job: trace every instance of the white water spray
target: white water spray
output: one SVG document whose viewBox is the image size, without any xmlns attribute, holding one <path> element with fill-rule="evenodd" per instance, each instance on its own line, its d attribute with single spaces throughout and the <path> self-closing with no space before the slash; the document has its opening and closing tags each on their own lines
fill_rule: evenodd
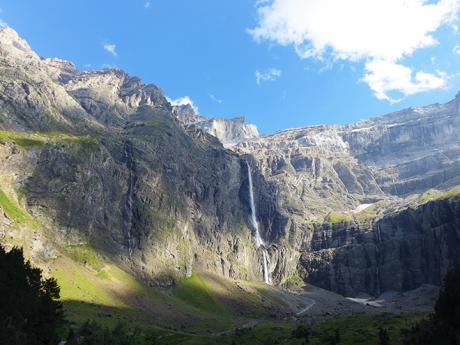
<svg viewBox="0 0 460 345">
<path fill-rule="evenodd" d="M 272 283 L 271 277 L 269 271 L 269 266 L 270 260 L 268 252 L 265 248 L 265 244 L 260 234 L 259 229 L 259 225 L 257 221 L 255 204 L 254 200 L 253 185 L 251 168 L 248 162 L 246 160 L 247 169 L 248 173 L 249 187 L 249 191 L 251 214 L 251 222 L 254 229 L 254 235 L 257 248 L 261 247 L 262 252 L 263 256 L 263 266 L 264 280 L 267 285 Z"/>
</svg>

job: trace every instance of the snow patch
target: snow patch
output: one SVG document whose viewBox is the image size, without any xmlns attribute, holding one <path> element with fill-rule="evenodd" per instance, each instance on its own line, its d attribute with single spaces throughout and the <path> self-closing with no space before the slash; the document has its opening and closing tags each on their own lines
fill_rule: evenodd
<svg viewBox="0 0 460 345">
<path fill-rule="evenodd" d="M 382 308 L 384 300 L 379 300 L 360 298 L 346 298 L 349 300 L 356 303 L 366 306 L 370 306 L 378 308 Z"/>
<path fill-rule="evenodd" d="M 360 204 L 358 207 L 351 211 L 352 214 L 356 214 L 361 212 L 362 211 L 366 209 L 372 205 L 374 204 Z"/>
</svg>

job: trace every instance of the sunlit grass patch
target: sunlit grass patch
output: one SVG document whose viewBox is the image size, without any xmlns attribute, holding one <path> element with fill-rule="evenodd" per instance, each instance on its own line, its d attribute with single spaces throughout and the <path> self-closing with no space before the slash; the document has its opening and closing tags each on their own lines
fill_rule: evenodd
<svg viewBox="0 0 460 345">
<path fill-rule="evenodd" d="M 92 246 L 88 244 L 78 244 L 74 245 L 70 245 L 65 248 L 66 251 L 69 255 L 72 258 L 76 261 L 90 267 L 96 271 L 100 271 L 104 267 L 104 263 L 98 254 L 96 249 Z"/>
<path fill-rule="evenodd" d="M 324 221 L 327 223 L 334 224 L 345 222 L 349 222 L 353 220 L 352 216 L 348 214 L 344 214 L 335 212 L 331 212 L 326 216 Z"/>
<path fill-rule="evenodd" d="M 0 131 L 0 141 L 4 141 L 9 142 L 18 146 L 26 149 L 35 146 L 41 146 L 45 144 L 45 139 L 40 136 L 36 134 L 23 132 L 5 131 Z"/>
<path fill-rule="evenodd" d="M 214 296 L 204 280 L 199 275 L 195 274 L 188 278 L 184 278 L 179 281 L 179 286 L 173 289 L 172 292 L 173 296 L 189 305 L 206 312 L 217 313 L 223 316 L 227 315 L 228 311 L 225 308 Z"/>
<path fill-rule="evenodd" d="M 4 131 L 0 131 L 0 141 L 8 142 L 24 149 L 28 149 L 37 146 L 43 146 L 47 144 L 55 145 L 59 144 L 64 145 L 69 148 L 69 151 L 73 154 L 80 157 L 87 157 L 98 150 L 99 146 L 99 142 L 94 137 L 87 135 L 74 135 L 63 132 L 31 132 L 9 131 Z"/>
<path fill-rule="evenodd" d="M 460 186 L 457 186 L 444 193 L 435 199 L 438 200 L 443 200 L 452 198 L 460 195 Z"/>
<path fill-rule="evenodd" d="M 17 225 L 28 225 L 31 229 L 35 229 L 39 228 L 39 224 L 31 215 L 21 208 L 21 207 L 14 199 L 10 197 L 0 188 L 0 206 L 3 210 L 3 211 L 12 222 Z"/>
<path fill-rule="evenodd" d="M 426 203 L 427 202 L 435 199 L 438 194 L 439 196 L 439 191 L 433 189 L 429 189 L 418 197 L 418 198 L 422 203 Z"/>
</svg>

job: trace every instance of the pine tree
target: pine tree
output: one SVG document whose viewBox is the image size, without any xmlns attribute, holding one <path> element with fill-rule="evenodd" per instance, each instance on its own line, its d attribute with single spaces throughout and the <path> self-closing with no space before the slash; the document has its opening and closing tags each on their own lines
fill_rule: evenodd
<svg viewBox="0 0 460 345">
<path fill-rule="evenodd" d="M 404 344 L 409 345 L 460 345 L 460 266 L 446 275 L 440 294 L 435 306 L 435 312 L 427 319 L 420 322 L 410 329 L 403 331 Z"/>
<path fill-rule="evenodd" d="M 379 344 L 382 345 L 388 345 L 390 339 L 387 330 L 383 328 L 379 328 Z"/>
<path fill-rule="evenodd" d="M 22 249 L 14 248 L 7 253 L 0 245 L 0 344 L 7 345 L 15 345 L 19 344 L 30 345 L 41 345 L 56 344 L 59 340 L 58 334 L 64 323 L 62 304 L 59 300 L 59 288 L 55 279 L 43 279 L 41 270 L 32 266 L 29 261 L 25 261 Z"/>
</svg>

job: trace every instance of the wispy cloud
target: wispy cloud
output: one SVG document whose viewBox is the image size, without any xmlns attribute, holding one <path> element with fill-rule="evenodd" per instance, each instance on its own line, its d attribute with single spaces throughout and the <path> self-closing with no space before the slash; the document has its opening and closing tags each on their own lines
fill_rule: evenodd
<svg viewBox="0 0 460 345">
<path fill-rule="evenodd" d="M 1 17 L 0 20 L 0 29 L 7 27 L 8 25 Z M 3 12 L 3 10 L 1 7 L 0 9 L 0 14 L 4 13 Z"/>
<path fill-rule="evenodd" d="M 105 69 L 111 69 L 116 68 L 116 66 L 111 64 L 102 64 L 102 68 Z"/>
<path fill-rule="evenodd" d="M 273 81 L 277 79 L 282 75 L 282 71 L 278 69 L 274 68 L 271 68 L 264 72 L 260 72 L 258 69 L 255 74 L 256 78 L 256 82 L 258 86 L 259 85 L 264 82 L 271 81 Z"/>
<path fill-rule="evenodd" d="M 453 51 L 454 54 L 459 55 L 460 55 L 460 45 L 455 45 L 452 51 Z"/>
<path fill-rule="evenodd" d="M 198 114 L 198 108 L 194 103 L 192 99 L 188 96 L 184 96 L 177 99 L 173 99 L 166 97 L 169 103 L 174 106 L 189 105 L 192 107 L 196 114 Z"/>
<path fill-rule="evenodd" d="M 151 1 L 146 1 L 144 5 L 145 8 L 147 9 L 151 7 Z"/>
<path fill-rule="evenodd" d="M 254 6 L 257 7 L 264 5 L 270 2 L 270 0 L 256 0 L 256 2 Z"/>
<path fill-rule="evenodd" d="M 449 24 L 455 31 L 455 24 L 460 6 L 460 0 L 439 0 L 435 2 L 423 0 L 347 0 L 269 0 L 260 2 L 257 8 L 258 25 L 249 32 L 256 41 L 266 41 L 285 46 L 292 45 L 301 59 L 311 58 L 321 61 L 331 61 L 346 60 L 350 62 L 365 62 L 365 79 L 378 98 L 393 101 L 399 100 L 388 95 L 396 91 L 404 97 L 411 94 L 443 87 L 446 76 L 437 72 L 414 71 L 412 66 L 403 65 L 401 61 L 419 49 L 434 46 L 440 42 L 433 36 L 439 28 Z M 406 82 L 394 82 L 395 78 Z"/>
<path fill-rule="evenodd" d="M 116 57 L 118 55 L 116 50 L 117 48 L 116 44 L 110 43 L 108 43 L 103 45 L 104 50 L 111 54 L 112 55 Z"/>
<path fill-rule="evenodd" d="M 223 102 L 223 100 L 217 98 L 215 95 L 211 94 L 209 96 L 211 99 L 212 100 L 217 103 L 220 104 L 224 103 Z"/>
</svg>

